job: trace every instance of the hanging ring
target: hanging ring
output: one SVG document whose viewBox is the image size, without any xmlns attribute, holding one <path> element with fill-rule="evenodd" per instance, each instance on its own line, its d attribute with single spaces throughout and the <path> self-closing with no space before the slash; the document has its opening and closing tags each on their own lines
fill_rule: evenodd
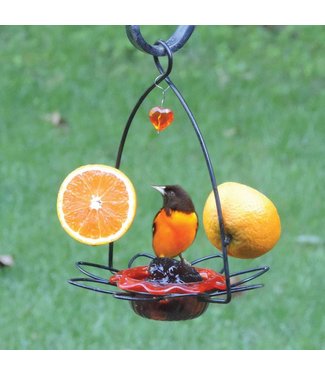
<svg viewBox="0 0 325 375">
<path fill-rule="evenodd" d="M 152 45 L 146 42 L 143 37 L 140 31 L 140 26 L 136 25 L 127 25 L 126 28 L 126 32 L 128 37 L 130 41 L 136 48 L 153 56 L 166 56 L 166 50 L 160 45 Z M 195 26 L 191 25 L 182 25 L 177 27 L 177 28 L 173 35 L 168 39 L 166 43 L 172 52 L 175 52 L 182 48 L 192 34 L 194 30 Z"/>
</svg>

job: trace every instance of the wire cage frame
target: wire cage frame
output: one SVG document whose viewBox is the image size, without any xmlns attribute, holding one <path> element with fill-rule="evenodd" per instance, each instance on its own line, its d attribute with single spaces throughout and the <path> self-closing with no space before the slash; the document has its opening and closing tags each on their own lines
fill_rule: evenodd
<svg viewBox="0 0 325 375">
<path fill-rule="evenodd" d="M 222 210 L 215 174 L 206 144 L 200 129 L 194 116 L 183 96 L 170 77 L 173 66 L 173 50 L 178 50 L 183 46 L 193 32 L 194 26 L 178 28 L 175 33 L 167 42 L 160 40 L 154 44 L 155 50 L 145 50 L 141 44 L 143 39 L 137 39 L 140 33 L 138 26 L 126 26 L 127 34 L 131 42 L 139 49 L 152 55 L 156 66 L 160 74 L 138 99 L 129 116 L 121 136 L 115 163 L 115 168 L 120 169 L 123 152 L 129 131 L 136 113 L 145 99 L 164 80 L 176 96 L 188 117 L 201 148 L 206 164 L 215 200 L 221 240 L 221 252 L 200 258 L 191 262 L 191 266 L 195 266 L 201 263 L 216 259 L 221 263 L 220 272 L 224 277 L 225 283 L 225 290 L 213 290 L 202 293 L 168 293 L 160 295 L 155 295 L 148 292 L 139 291 L 135 292 L 119 289 L 116 284 L 110 281 L 110 276 L 122 271 L 114 267 L 114 242 L 110 243 L 108 247 L 108 265 L 103 265 L 91 262 L 79 261 L 75 265 L 84 277 L 71 278 L 67 281 L 75 286 L 96 292 L 111 295 L 117 299 L 129 301 L 135 312 L 147 318 L 165 320 L 177 320 L 190 319 L 201 315 L 206 309 L 209 303 L 227 304 L 231 301 L 233 293 L 239 293 L 260 288 L 264 286 L 263 284 L 252 284 L 248 283 L 264 274 L 269 270 L 269 266 L 263 266 L 230 273 L 228 257 L 228 247 L 230 240 L 225 232 Z M 182 310 L 175 314 L 168 312 L 162 317 L 156 317 L 146 310 L 147 306 L 161 303 L 167 301 L 171 302 L 168 309 L 175 310 L 180 305 Z M 129 269 L 134 265 L 135 261 L 141 258 L 154 259 L 153 255 L 141 252 L 133 256 L 129 261 L 127 268 Z M 167 56 L 167 68 L 163 68 L 160 61 L 160 56 Z M 195 304 L 198 304 L 197 311 L 192 311 Z M 184 309 L 190 309 L 190 312 L 184 313 Z M 177 43 L 174 38 L 182 38 Z M 171 48 L 169 41 L 174 43 Z M 105 276 L 100 276 L 104 272 Z"/>
</svg>

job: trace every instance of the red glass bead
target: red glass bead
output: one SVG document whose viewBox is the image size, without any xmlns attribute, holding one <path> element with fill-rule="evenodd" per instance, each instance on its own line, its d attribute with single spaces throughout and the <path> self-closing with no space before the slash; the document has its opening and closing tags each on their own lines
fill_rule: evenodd
<svg viewBox="0 0 325 375">
<path fill-rule="evenodd" d="M 149 115 L 150 120 L 156 130 L 159 132 L 167 128 L 172 123 L 174 119 L 174 115 L 173 111 L 168 108 L 167 108 L 156 106 L 150 110 Z"/>
</svg>

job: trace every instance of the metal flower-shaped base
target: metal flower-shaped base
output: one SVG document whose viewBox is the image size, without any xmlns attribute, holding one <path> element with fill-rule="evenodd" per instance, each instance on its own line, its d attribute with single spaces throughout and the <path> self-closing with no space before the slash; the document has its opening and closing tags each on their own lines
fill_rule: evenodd
<svg viewBox="0 0 325 375">
<path fill-rule="evenodd" d="M 270 269 L 266 266 L 246 270 L 230 274 L 230 281 L 228 289 L 223 275 L 223 269 L 219 274 L 225 281 L 224 285 L 216 283 L 213 289 L 206 290 L 198 288 L 200 282 L 184 284 L 166 284 L 166 293 L 160 290 L 157 294 L 154 289 L 151 292 L 139 287 L 128 290 L 118 288 L 115 275 L 118 275 L 124 272 L 111 267 L 88 262 L 78 261 L 75 266 L 87 277 L 74 278 L 70 279 L 69 283 L 76 286 L 96 292 L 109 294 L 118 299 L 130 301 L 133 310 L 139 315 L 146 318 L 157 320 L 184 320 L 196 318 L 204 313 L 210 303 L 228 303 L 231 298 L 219 298 L 223 296 L 231 297 L 232 294 L 260 288 L 264 284 L 246 284 L 260 276 Z M 146 266 L 132 268 L 133 263 L 137 258 L 142 257 L 153 259 L 152 255 L 143 253 L 139 253 L 130 260 L 128 267 L 125 271 L 133 275 L 133 279 L 137 277 L 134 271 L 138 269 L 142 269 Z M 192 267 L 202 262 L 215 258 L 223 258 L 218 254 L 204 257 L 191 262 Z M 105 273 L 105 277 L 97 275 L 89 270 L 94 269 Z M 210 269 L 204 269 L 209 276 L 214 277 L 216 272 Z M 143 275 L 137 279 L 148 285 L 150 281 L 144 280 Z M 178 287 L 177 292 L 173 292 L 172 286 Z M 208 283 L 207 279 L 201 283 Z"/>
</svg>

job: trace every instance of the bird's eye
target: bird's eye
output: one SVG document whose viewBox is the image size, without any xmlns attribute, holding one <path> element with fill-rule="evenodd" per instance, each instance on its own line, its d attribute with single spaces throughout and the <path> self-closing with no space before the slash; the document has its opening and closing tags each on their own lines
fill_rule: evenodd
<svg viewBox="0 0 325 375">
<path fill-rule="evenodd" d="M 176 195 L 174 191 L 170 190 L 172 191 L 169 191 L 169 196 L 171 197 L 175 197 L 175 195 Z"/>
</svg>

